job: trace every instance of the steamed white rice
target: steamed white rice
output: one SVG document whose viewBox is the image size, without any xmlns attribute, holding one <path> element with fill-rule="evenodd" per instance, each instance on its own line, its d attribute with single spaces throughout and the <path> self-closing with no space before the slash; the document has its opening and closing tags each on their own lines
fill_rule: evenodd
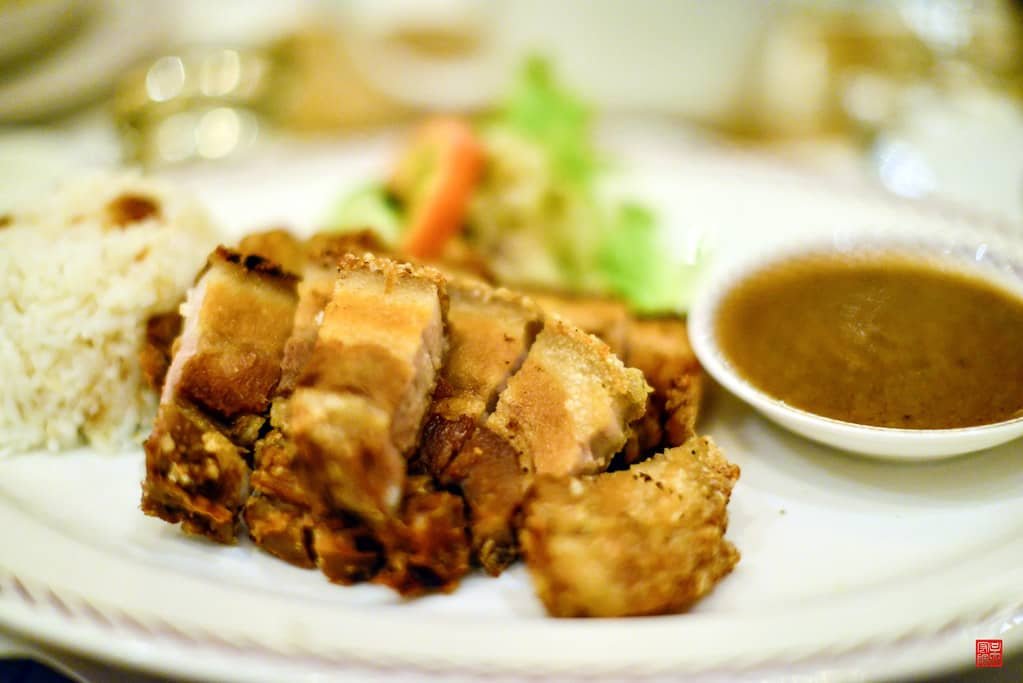
<svg viewBox="0 0 1023 683">
<path fill-rule="evenodd" d="M 201 207 L 154 182 L 134 177 L 103 177 L 79 182 L 41 204 L 6 217 L 0 227 L 0 455 L 40 448 L 57 450 L 88 443 L 107 451 L 139 439 L 154 414 L 156 397 L 144 384 L 138 358 L 149 316 L 175 309 L 216 242 L 215 233 Z M 110 211 L 111 202 L 125 195 L 151 199 L 160 207 L 157 214 L 132 223 L 117 225 Z"/>
</svg>

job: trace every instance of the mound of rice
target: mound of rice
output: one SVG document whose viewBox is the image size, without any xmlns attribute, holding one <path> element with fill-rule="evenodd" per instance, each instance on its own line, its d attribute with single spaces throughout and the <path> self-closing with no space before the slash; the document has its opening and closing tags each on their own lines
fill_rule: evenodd
<svg viewBox="0 0 1023 683">
<path fill-rule="evenodd" d="M 44 447 L 54 451 L 85 443 L 110 451 L 138 439 L 154 414 L 156 398 L 142 377 L 137 357 L 145 336 L 145 321 L 153 314 L 175 310 L 217 239 L 202 208 L 155 182 L 134 177 L 105 176 L 78 182 L 40 205 L 0 218 L 0 455 Z"/>
</svg>

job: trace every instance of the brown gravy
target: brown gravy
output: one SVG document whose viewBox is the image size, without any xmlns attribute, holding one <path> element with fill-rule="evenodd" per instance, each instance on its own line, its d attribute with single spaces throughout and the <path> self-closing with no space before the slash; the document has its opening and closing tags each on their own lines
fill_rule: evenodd
<svg viewBox="0 0 1023 683">
<path fill-rule="evenodd" d="M 920 429 L 958 428 L 998 422 L 1023 415 L 1023 298 L 977 277 L 906 256 L 890 255 L 839 256 L 819 254 L 802 256 L 770 266 L 740 282 L 723 300 L 715 322 L 715 334 L 726 358 L 739 373 L 765 393 L 808 412 L 848 422 L 884 427 Z"/>
</svg>

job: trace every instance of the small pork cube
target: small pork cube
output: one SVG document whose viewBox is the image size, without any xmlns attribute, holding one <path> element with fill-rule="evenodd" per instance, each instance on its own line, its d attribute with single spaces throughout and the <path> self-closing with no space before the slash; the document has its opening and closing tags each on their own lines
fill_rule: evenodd
<svg viewBox="0 0 1023 683">
<path fill-rule="evenodd" d="M 611 617 L 675 613 L 686 609 L 733 569 L 740 554 L 724 536 L 727 525 L 727 504 L 740 469 L 727 461 L 709 438 L 695 438 L 624 471 L 579 477 L 538 477 L 524 506 L 524 524 L 520 534 L 523 554 L 538 594 L 550 615 L 562 617 Z"/>
</svg>

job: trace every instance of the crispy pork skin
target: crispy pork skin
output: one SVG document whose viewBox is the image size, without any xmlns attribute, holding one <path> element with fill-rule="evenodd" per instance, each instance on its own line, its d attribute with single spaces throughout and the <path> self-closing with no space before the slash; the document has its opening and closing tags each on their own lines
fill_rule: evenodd
<svg viewBox="0 0 1023 683">
<path fill-rule="evenodd" d="M 302 273 L 306 260 L 306 248 L 302 241 L 285 229 L 273 229 L 247 235 L 240 240 L 237 247 L 237 251 L 246 255 L 255 255 L 279 265 L 284 271 L 297 275 Z"/>
<path fill-rule="evenodd" d="M 518 370 L 542 324 L 542 312 L 528 299 L 503 289 L 497 289 L 462 279 L 449 282 L 448 289 L 450 301 L 448 316 L 449 348 L 426 423 L 418 454 L 419 464 L 438 479 L 446 480 L 445 470 L 478 425 L 492 409 L 509 376 Z"/>
<path fill-rule="evenodd" d="M 617 462 L 628 464 L 639 460 L 660 448 L 679 445 L 695 434 L 695 425 L 703 394 L 703 373 L 689 343 L 685 319 L 680 317 L 638 318 L 630 315 L 625 305 L 617 300 L 595 297 L 571 296 L 542 292 L 533 294 L 534 299 L 545 311 L 556 315 L 601 339 L 629 366 L 640 369 L 653 389 L 644 416 L 633 425 L 633 434 Z"/>
<path fill-rule="evenodd" d="M 627 348 L 627 332 L 630 319 L 629 312 L 625 304 L 618 300 L 609 298 L 566 295 L 540 291 L 529 294 L 545 312 L 559 316 L 582 330 L 595 336 L 605 342 L 614 354 L 624 358 Z"/>
<path fill-rule="evenodd" d="M 394 446 L 405 456 L 415 447 L 446 350 L 445 323 L 448 304 L 444 278 L 436 271 L 367 255 L 360 257 L 348 253 L 340 262 L 338 279 L 319 328 L 316 344 L 299 382 L 300 386 L 365 397 L 389 416 Z"/>
<path fill-rule="evenodd" d="M 739 473 L 738 467 L 728 462 L 709 438 L 695 438 L 624 471 L 579 477 L 538 477 L 524 504 L 524 524 L 520 533 L 523 554 L 538 594 L 550 615 L 562 617 L 608 617 L 672 613 L 685 610 L 730 572 L 739 559 L 739 552 L 723 537 L 728 523 L 726 506 Z"/>
</svg>

